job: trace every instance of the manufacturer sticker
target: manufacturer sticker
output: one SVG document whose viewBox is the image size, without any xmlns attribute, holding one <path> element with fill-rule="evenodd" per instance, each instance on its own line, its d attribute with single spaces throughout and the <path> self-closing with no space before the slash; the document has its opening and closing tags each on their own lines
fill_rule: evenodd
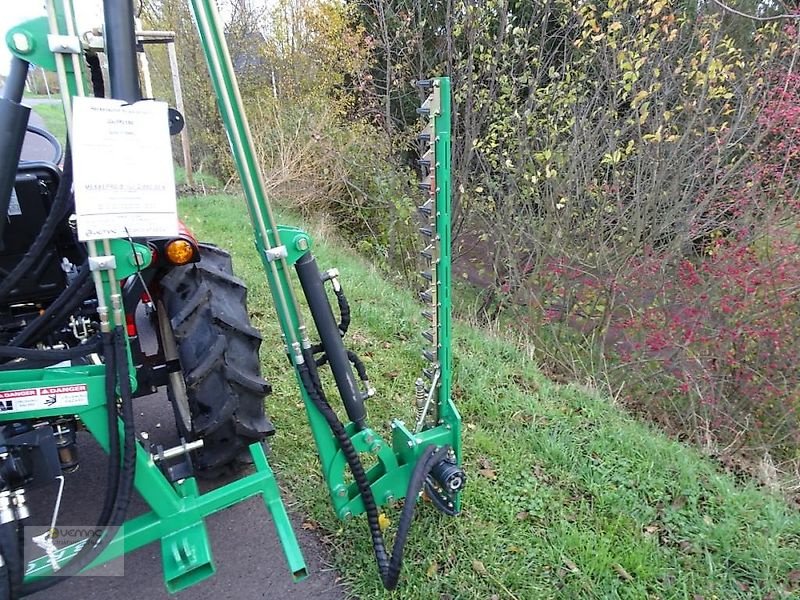
<svg viewBox="0 0 800 600">
<path fill-rule="evenodd" d="M 89 402 L 87 384 L 76 384 L 75 385 L 53 386 L 14 390 L 0 391 L 0 414 L 4 413 L 19 412 L 52 408 L 61 408 L 87 405 Z"/>
</svg>

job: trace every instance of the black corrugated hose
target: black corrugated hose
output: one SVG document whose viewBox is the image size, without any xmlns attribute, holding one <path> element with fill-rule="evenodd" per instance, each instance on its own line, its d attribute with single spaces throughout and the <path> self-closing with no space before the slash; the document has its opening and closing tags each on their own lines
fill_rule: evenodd
<svg viewBox="0 0 800 600">
<path fill-rule="evenodd" d="M 326 420 L 332 432 L 337 439 L 352 473 L 363 502 L 369 525 L 374 553 L 383 585 L 388 590 L 394 589 L 397 585 L 402 564 L 404 548 L 415 510 L 417 497 L 422 489 L 425 481 L 434 466 L 446 458 L 450 449 L 446 445 L 436 450 L 432 445 L 425 448 L 419 458 L 410 478 L 394 544 L 391 557 L 388 556 L 380 526 L 377 506 L 362 463 L 343 425 L 325 397 L 317 371 L 313 355 L 310 349 L 303 352 L 304 362 L 296 366 L 302 383 L 311 400 Z"/>
<path fill-rule="evenodd" d="M 22 359 L 26 362 L 12 362 L 0 366 L 0 371 L 13 370 L 24 368 L 34 368 L 53 364 L 58 362 L 80 358 L 100 351 L 102 347 L 100 337 L 98 336 L 78 346 L 61 350 L 57 349 L 42 350 L 12 346 L 0 346 L 0 358 Z"/>
<path fill-rule="evenodd" d="M 340 313 L 340 321 L 338 327 L 343 337 L 348 331 L 351 319 L 350 308 L 349 304 L 341 286 L 338 289 L 334 288 L 334 292 L 337 298 L 337 302 Z"/>
</svg>

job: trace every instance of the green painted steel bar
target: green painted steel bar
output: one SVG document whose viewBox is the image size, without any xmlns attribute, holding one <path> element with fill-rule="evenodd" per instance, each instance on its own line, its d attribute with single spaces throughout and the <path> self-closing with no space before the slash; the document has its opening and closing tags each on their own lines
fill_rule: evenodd
<svg viewBox="0 0 800 600">
<path fill-rule="evenodd" d="M 435 175 L 436 187 L 437 235 L 440 239 L 440 251 L 436 278 L 439 287 L 437 295 L 440 304 L 437 308 L 440 326 L 439 337 L 439 359 L 441 367 L 441 382 L 438 398 L 440 419 L 451 431 L 451 445 L 456 456 L 457 463 L 461 465 L 462 457 L 461 419 L 452 399 L 453 362 L 452 357 L 452 267 L 451 156 L 451 95 L 450 80 L 447 76 L 434 80 L 438 84 L 440 95 L 440 110 L 438 115 L 434 115 L 434 124 L 436 171 Z M 456 498 L 456 510 L 460 510 L 461 493 Z"/>
<path fill-rule="evenodd" d="M 287 353 L 294 363 L 301 344 L 307 345 L 308 337 L 290 281 L 289 267 L 311 248 L 311 240 L 306 236 L 301 243 L 295 231 L 276 224 L 268 199 L 233 68 L 216 8 L 212 0 L 191 0 L 190 4 L 198 31 L 221 116 L 229 139 L 234 160 L 242 185 L 256 240 L 256 248 L 263 265 L 274 302 Z M 304 404 L 312 434 L 319 453 L 334 510 L 343 500 L 334 490 L 338 484 L 331 484 L 331 473 L 325 472 L 326 458 L 334 455 L 339 450 L 325 420 L 308 396 L 295 368 L 296 381 Z M 286 258 L 270 259 L 270 252 L 282 246 L 286 249 Z"/>
<path fill-rule="evenodd" d="M 256 239 L 256 246 L 266 272 L 287 346 L 291 350 L 294 344 L 301 342 L 303 337 L 302 322 L 295 296 L 288 279 L 288 266 L 282 255 L 269 253 L 280 246 L 279 231 L 270 206 L 266 198 L 265 186 L 252 139 L 234 71 L 216 6 L 212 0 L 191 0 L 190 4 L 197 27 L 220 112 L 228 137 L 236 167 L 239 174 Z"/>
<path fill-rule="evenodd" d="M 436 197 L 435 202 L 437 215 L 436 222 L 437 229 L 436 234 L 440 241 L 439 259 L 436 267 L 437 295 L 438 303 L 439 343 L 438 356 L 441 369 L 441 376 L 439 392 L 440 418 L 445 418 L 449 408 L 446 402 L 451 398 L 452 380 L 451 285 L 451 254 L 452 250 L 451 221 L 451 105 L 449 78 L 443 77 L 434 80 L 434 85 L 438 87 L 440 96 L 440 110 L 434 117 L 434 138 Z"/>
</svg>

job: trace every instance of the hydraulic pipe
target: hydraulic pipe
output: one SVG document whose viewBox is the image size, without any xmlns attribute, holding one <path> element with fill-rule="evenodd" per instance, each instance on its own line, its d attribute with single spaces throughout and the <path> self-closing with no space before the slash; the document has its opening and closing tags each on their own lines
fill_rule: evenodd
<svg viewBox="0 0 800 600">
<path fill-rule="evenodd" d="M 339 392 L 349 419 L 360 429 L 366 428 L 366 411 L 364 401 L 356 380 L 325 290 L 322 275 L 312 254 L 308 252 L 296 262 L 295 268 L 320 338 L 321 344 L 327 356 Z"/>
<path fill-rule="evenodd" d="M 3 236 L 10 204 L 11 196 L 14 190 L 17 169 L 25 137 L 30 108 L 22 105 L 21 103 L 28 71 L 29 63 L 17 57 L 13 57 L 11 65 L 11 69 L 0 97 L 0 140 L 4 146 L 0 154 L 0 250 L 4 249 Z"/>
<path fill-rule="evenodd" d="M 133 103 L 141 99 L 137 59 L 137 42 L 135 32 L 134 10 L 132 0 L 104 0 L 104 21 L 105 51 L 107 56 L 111 93 L 111 97 Z"/>
<path fill-rule="evenodd" d="M 6 79 L 1 98 L 6 99 L 18 104 L 21 102 L 23 96 L 29 68 L 29 64 L 27 61 L 13 56 L 9 74 Z"/>
</svg>

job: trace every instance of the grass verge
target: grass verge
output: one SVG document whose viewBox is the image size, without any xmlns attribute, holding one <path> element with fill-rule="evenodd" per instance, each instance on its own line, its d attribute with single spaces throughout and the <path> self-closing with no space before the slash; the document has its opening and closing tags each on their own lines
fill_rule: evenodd
<svg viewBox="0 0 800 600">
<path fill-rule="evenodd" d="M 33 110 L 42 118 L 48 131 L 60 142 L 63 148 L 66 148 L 67 130 L 63 112 L 63 108 L 60 102 L 51 104 L 37 104 L 33 106 Z"/>
<path fill-rule="evenodd" d="M 186 222 L 200 237 L 231 250 L 236 270 L 249 284 L 252 321 L 264 333 L 264 366 L 275 387 L 267 405 L 279 432 L 273 439 L 271 463 L 313 527 L 332 548 L 332 556 L 352 595 L 362 598 L 446 599 L 465 598 L 781 598 L 800 593 L 800 517 L 782 501 L 747 483 L 738 483 L 693 451 L 627 416 L 593 391 L 546 380 L 523 347 L 470 327 L 455 324 L 455 395 L 465 422 L 465 465 L 471 478 L 464 496 L 464 514 L 454 520 L 437 515 L 430 506 L 421 506 L 408 543 L 400 591 L 394 595 L 381 590 L 363 518 L 340 524 L 331 512 L 294 378 L 287 365 L 263 272 L 253 250 L 252 236 L 242 200 L 227 195 L 185 198 L 179 208 Z M 324 232 L 313 231 L 320 266 L 340 268 L 354 315 L 347 343 L 363 356 L 379 394 L 369 406 L 372 424 L 381 430 L 391 416 L 411 420 L 413 383 L 421 368 L 418 307 L 410 292 L 387 283 L 376 270 Z"/>
</svg>

